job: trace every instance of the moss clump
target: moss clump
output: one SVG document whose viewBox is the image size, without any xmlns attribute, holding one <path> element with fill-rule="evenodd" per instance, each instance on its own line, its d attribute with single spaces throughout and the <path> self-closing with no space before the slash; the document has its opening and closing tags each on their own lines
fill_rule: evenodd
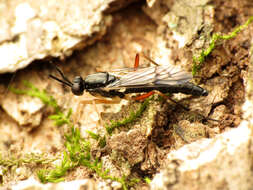
<svg viewBox="0 0 253 190">
<path fill-rule="evenodd" d="M 144 100 L 144 101 L 136 112 L 132 111 L 131 111 L 129 116 L 120 121 L 111 121 L 111 124 L 110 125 L 106 125 L 106 130 L 109 135 L 113 134 L 112 133 L 115 129 L 128 124 L 133 122 L 142 115 L 142 114 L 145 110 L 149 104 L 149 102 L 152 97 L 150 98 L 148 98 Z"/>
<path fill-rule="evenodd" d="M 28 90 L 22 90 L 11 88 L 11 91 L 17 94 L 25 94 L 30 96 L 39 98 L 43 102 L 47 105 L 54 108 L 54 114 L 48 117 L 54 121 L 54 125 L 59 126 L 65 124 L 67 124 L 71 129 L 70 133 L 65 134 L 65 142 L 64 144 L 66 149 L 63 153 L 63 158 L 60 162 L 60 164 L 50 167 L 53 169 L 42 169 L 37 172 L 38 177 L 42 183 L 53 182 L 59 182 L 64 180 L 64 176 L 68 173 L 67 172 L 79 166 L 84 166 L 88 168 L 93 172 L 103 179 L 109 179 L 121 183 L 123 189 L 126 190 L 131 186 L 139 181 L 139 179 L 128 179 L 124 176 L 120 178 L 115 177 L 108 175 L 109 170 L 104 171 L 102 168 L 103 162 L 98 158 L 92 158 L 91 153 L 90 143 L 88 140 L 81 137 L 79 128 L 75 128 L 73 123 L 71 121 L 71 117 L 72 111 L 70 108 L 66 115 L 61 111 L 60 107 L 55 99 L 51 96 L 46 93 L 46 91 L 41 91 L 30 83 L 26 81 L 24 83 Z M 112 125 L 107 128 L 107 132 L 110 134 L 108 131 L 112 132 L 115 128 L 132 122 L 141 115 L 147 106 L 149 99 L 147 99 L 140 107 L 140 109 L 135 112 L 131 112 L 129 117 L 124 119 Z M 96 140 L 101 148 L 105 147 L 106 143 L 106 137 L 95 133 L 90 131 L 86 131 L 90 136 L 91 138 Z"/>
<path fill-rule="evenodd" d="M 226 35 L 222 35 L 218 33 L 213 34 L 210 41 L 209 47 L 206 48 L 201 51 L 200 55 L 196 56 L 193 56 L 193 63 L 192 72 L 193 76 L 196 75 L 196 74 L 201 67 L 206 58 L 214 49 L 219 41 L 224 40 L 228 40 L 235 37 L 237 34 L 243 30 L 248 27 L 248 26 L 253 20 L 253 16 L 251 16 L 243 25 L 239 26 L 236 28 L 230 33 Z"/>
</svg>

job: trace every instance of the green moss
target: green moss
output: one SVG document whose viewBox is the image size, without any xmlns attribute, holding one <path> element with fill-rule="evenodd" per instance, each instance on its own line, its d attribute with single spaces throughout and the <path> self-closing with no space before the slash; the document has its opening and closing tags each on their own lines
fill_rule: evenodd
<svg viewBox="0 0 253 190">
<path fill-rule="evenodd" d="M 37 165 L 48 164 L 52 162 L 58 158 L 53 158 L 53 159 L 48 157 L 47 154 L 31 153 L 28 154 L 26 154 L 21 157 L 9 156 L 2 156 L 0 153 L 0 165 L 4 167 L 10 167 L 14 166 L 18 167 L 24 164 L 35 164 Z"/>
<path fill-rule="evenodd" d="M 100 148 L 104 148 L 106 145 L 106 137 L 104 136 L 102 136 L 91 131 L 87 130 L 86 129 L 86 133 L 88 133 L 91 138 L 97 141 Z"/>
<path fill-rule="evenodd" d="M 50 106 L 54 108 L 55 113 L 49 117 L 51 119 L 55 121 L 54 124 L 58 126 L 63 124 L 67 124 L 71 129 L 70 133 L 65 135 L 65 139 L 66 139 L 64 144 L 66 149 L 63 154 L 63 158 L 59 165 L 52 166 L 52 169 L 42 169 L 37 172 L 38 177 L 42 183 L 53 182 L 59 182 L 64 180 L 64 176 L 68 173 L 67 172 L 79 166 L 84 166 L 88 168 L 93 172 L 103 179 L 109 179 L 121 183 L 123 189 L 126 190 L 132 185 L 135 180 L 124 177 L 119 178 L 108 175 L 109 170 L 104 171 L 102 168 L 103 162 L 97 158 L 92 158 L 91 153 L 90 142 L 87 140 L 81 137 L 80 131 L 77 127 L 76 129 L 70 119 L 71 118 L 72 110 L 70 109 L 66 115 L 61 111 L 60 107 L 55 99 L 47 94 L 46 91 L 41 91 L 30 83 L 26 81 L 24 83 L 28 90 L 22 90 L 11 88 L 11 91 L 17 94 L 25 94 L 30 96 L 39 98 L 42 101 L 48 106 Z M 118 124 L 111 127 L 112 128 L 118 127 L 118 125 L 123 125 L 134 121 L 138 117 L 139 117 L 148 105 L 148 100 L 147 99 L 136 113 L 132 112 L 129 117 L 118 123 Z M 93 139 L 97 140 L 100 147 L 103 148 L 106 144 L 106 138 L 90 131 L 86 131 Z M 11 165 L 12 161 L 8 160 L 2 161 L 7 165 Z M 41 157 L 41 160 L 36 160 L 43 164 L 46 160 Z M 31 162 L 32 160 L 28 158 L 27 162 Z M 0 156 L 0 165 L 1 163 L 1 158 Z"/>
<path fill-rule="evenodd" d="M 116 181 L 122 184 L 123 189 L 127 189 L 128 186 L 126 181 L 125 178 L 118 178 L 108 175 L 109 171 L 108 170 L 104 171 L 102 168 L 102 161 L 97 158 L 92 158 L 91 154 L 90 143 L 90 142 L 81 137 L 80 132 L 81 131 L 77 128 L 72 127 L 71 129 L 71 133 L 67 135 L 66 136 L 65 146 L 66 148 L 63 159 L 59 165 L 55 166 L 55 168 L 50 170 L 44 170 L 46 169 L 40 170 L 37 174 L 38 178 L 40 179 L 42 183 L 63 181 L 64 180 L 63 176 L 67 174 L 68 171 L 75 168 L 76 167 L 80 166 L 84 166 L 88 168 L 93 172 L 94 172 L 100 177 L 103 179 L 110 179 L 114 181 Z M 95 139 L 99 139 L 100 138 L 96 135 L 92 133 L 92 135 Z"/>
<path fill-rule="evenodd" d="M 150 184 L 151 183 L 151 179 L 147 177 L 145 177 L 144 180 L 147 184 Z"/>
<path fill-rule="evenodd" d="M 0 184 L 4 182 L 4 177 L 5 175 L 10 176 L 14 175 L 12 173 L 14 172 L 15 174 L 15 168 L 17 168 L 23 166 L 30 167 L 34 168 L 36 166 L 40 166 L 44 165 L 45 166 L 49 165 L 54 161 L 58 159 L 59 158 L 52 158 L 47 155 L 48 154 L 32 153 L 28 153 L 30 154 L 20 155 L 12 156 L 14 155 L 4 155 L 4 156 L 0 154 L 0 160 L 1 172 L 2 170 L 1 176 L 2 180 L 1 180 Z M 11 175 L 8 175 L 8 173 L 11 173 Z"/>
<path fill-rule="evenodd" d="M 136 112 L 132 111 L 131 111 L 129 116 L 120 121 L 111 121 L 111 124 L 110 125 L 106 125 L 106 130 L 109 135 L 113 134 L 112 133 L 115 129 L 128 124 L 133 122 L 142 115 L 142 114 L 145 110 L 149 104 L 150 99 L 153 98 L 153 97 L 149 98 L 148 98 L 144 100 L 144 101 Z"/>
<path fill-rule="evenodd" d="M 76 166 L 75 163 L 70 161 L 69 157 L 65 151 L 64 153 L 64 157 L 60 164 L 56 166 L 55 167 L 54 169 L 50 170 L 43 169 L 38 171 L 37 174 L 38 177 L 42 183 L 52 182 L 54 183 L 59 182 L 64 180 L 63 176 L 67 173 L 68 170 L 72 169 Z"/>
<path fill-rule="evenodd" d="M 60 108 L 57 103 L 55 99 L 51 96 L 48 95 L 45 90 L 41 91 L 29 82 L 27 81 L 23 81 L 24 85 L 29 89 L 25 90 L 22 90 L 11 87 L 10 90 L 11 91 L 16 94 L 25 94 L 32 97 L 36 97 L 40 99 L 44 104 L 50 106 L 54 108 L 55 112 L 59 112 Z"/>
<path fill-rule="evenodd" d="M 243 30 L 248 27 L 248 26 L 253 20 L 253 16 L 251 16 L 243 25 L 239 26 L 236 28 L 230 33 L 226 35 L 222 35 L 218 33 L 213 34 L 211 38 L 209 46 L 207 49 L 203 49 L 200 55 L 194 56 L 193 57 L 193 63 L 192 72 L 193 76 L 196 75 L 196 74 L 201 67 L 206 58 L 214 49 L 219 41 L 224 40 L 228 40 L 235 37 L 237 34 Z"/>
<path fill-rule="evenodd" d="M 59 111 L 55 113 L 57 114 L 50 115 L 49 118 L 49 119 L 54 120 L 54 124 L 57 126 L 62 126 L 60 125 L 66 124 L 70 125 L 72 124 L 70 118 L 72 113 L 72 109 L 68 109 L 70 110 L 68 112 L 66 116 L 63 112 Z"/>
<path fill-rule="evenodd" d="M 72 113 L 72 109 L 69 109 L 69 110 L 66 116 L 61 110 L 60 107 L 57 102 L 52 96 L 48 95 L 46 91 L 45 90 L 41 91 L 28 81 L 23 81 L 24 85 L 29 89 L 23 90 L 18 89 L 11 87 L 10 89 L 13 93 L 18 94 L 24 94 L 33 97 L 39 98 L 44 104 L 53 108 L 55 113 L 52 115 L 48 117 L 53 120 L 54 120 L 54 124 L 57 126 L 62 126 L 60 125 L 66 124 L 70 125 L 71 123 L 70 118 Z"/>
</svg>

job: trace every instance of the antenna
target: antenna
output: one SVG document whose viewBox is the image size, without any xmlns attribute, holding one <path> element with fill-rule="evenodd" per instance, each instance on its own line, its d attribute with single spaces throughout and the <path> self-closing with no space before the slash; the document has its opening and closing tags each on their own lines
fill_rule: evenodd
<svg viewBox="0 0 253 190">
<path fill-rule="evenodd" d="M 59 68 L 50 62 L 51 65 L 58 71 L 62 78 L 62 79 L 59 78 L 53 75 L 49 74 L 49 77 L 57 81 L 70 87 L 74 86 L 73 85 L 72 81 L 71 83 L 70 81 L 63 73 Z"/>
</svg>

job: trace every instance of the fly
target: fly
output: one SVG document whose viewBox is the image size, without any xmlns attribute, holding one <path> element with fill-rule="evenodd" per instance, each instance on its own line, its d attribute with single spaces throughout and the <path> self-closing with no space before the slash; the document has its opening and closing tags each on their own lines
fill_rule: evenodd
<svg viewBox="0 0 253 190">
<path fill-rule="evenodd" d="M 139 56 L 137 53 L 135 61 L 135 68 L 127 68 L 116 70 L 112 73 L 108 72 L 100 72 L 89 75 L 84 78 L 84 79 L 80 76 L 76 76 L 72 82 L 66 77 L 60 69 L 56 67 L 57 71 L 58 71 L 62 78 L 62 79 L 56 77 L 52 75 L 48 75 L 54 79 L 61 83 L 70 87 L 73 94 L 78 96 L 82 95 L 84 91 L 86 91 L 95 96 L 100 95 L 104 97 L 111 97 L 109 98 L 117 97 L 124 98 L 126 94 L 137 93 L 147 93 L 153 91 L 157 91 L 161 93 L 181 93 L 188 94 L 196 96 L 208 96 L 208 91 L 190 82 L 193 77 L 190 73 L 180 70 L 176 67 L 172 66 L 165 66 L 157 65 L 149 67 L 138 67 L 139 63 Z M 148 58 L 143 56 L 155 64 L 155 62 Z"/>
</svg>

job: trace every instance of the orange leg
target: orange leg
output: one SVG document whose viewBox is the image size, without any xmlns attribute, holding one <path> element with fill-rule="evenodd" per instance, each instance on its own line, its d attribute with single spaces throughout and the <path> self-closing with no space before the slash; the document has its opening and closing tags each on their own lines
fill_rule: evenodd
<svg viewBox="0 0 253 190">
<path fill-rule="evenodd" d="M 133 99 L 138 101 L 140 100 L 143 100 L 147 98 L 155 93 L 155 91 L 151 91 L 149 92 L 144 94 L 136 97 Z M 136 70 L 139 66 L 139 53 L 137 53 L 135 59 L 134 69 Z M 158 64 L 148 57 L 146 56 L 142 53 L 142 56 L 148 60 L 152 63 L 156 65 L 158 65 Z M 164 97 L 164 96 L 168 97 L 167 96 L 159 92 L 158 94 Z"/>
<path fill-rule="evenodd" d="M 165 98 L 166 99 L 168 99 L 168 97 L 160 92 L 158 91 L 150 91 L 150 92 L 143 94 L 134 98 L 134 100 L 138 100 L 137 101 L 146 99 L 147 98 L 155 93 L 156 93 Z M 137 53 L 135 59 L 134 69 L 136 70 L 139 66 L 139 53 Z M 142 56 L 152 63 L 156 65 L 158 65 L 158 64 L 148 57 L 146 56 L 142 53 Z"/>
<path fill-rule="evenodd" d="M 135 62 L 134 66 L 135 70 L 139 67 L 139 54 L 137 53 L 135 58 Z"/>
<path fill-rule="evenodd" d="M 151 91 L 149 92 L 136 97 L 133 99 L 139 101 L 139 100 L 143 100 L 156 93 L 157 94 L 161 96 L 165 99 L 168 100 L 168 99 L 171 100 L 169 97 L 159 91 L 155 90 L 153 91 Z M 172 102 L 176 103 L 173 99 Z"/>
<path fill-rule="evenodd" d="M 133 99 L 137 101 L 143 100 L 147 98 L 155 93 L 154 91 L 150 91 L 150 92 L 143 94 L 134 98 Z"/>
<path fill-rule="evenodd" d="M 156 93 L 157 94 L 161 96 L 166 100 L 169 100 L 174 103 L 178 105 L 187 111 L 190 111 L 190 109 L 186 107 L 172 99 L 161 92 L 156 90 L 154 90 L 136 97 L 132 99 L 139 101 L 143 100 Z M 135 59 L 134 69 L 136 70 L 139 66 L 139 55 L 137 52 Z M 142 56 L 153 64 L 157 66 L 159 66 L 159 64 L 158 64 L 150 58 L 144 54 L 142 52 L 141 54 Z M 204 118 L 208 120 L 217 121 L 217 122 L 219 121 L 208 117 L 206 117 L 203 115 L 199 113 L 196 114 L 198 114 Z"/>
<path fill-rule="evenodd" d="M 140 57 L 139 53 L 137 53 L 135 58 L 135 62 L 134 67 L 135 69 L 139 67 L 139 58 L 140 60 L 139 56 Z M 157 66 L 159 66 L 159 64 L 158 64 L 150 58 L 143 53 L 141 53 L 142 56 L 153 64 Z"/>
<path fill-rule="evenodd" d="M 143 100 L 156 93 L 157 94 L 164 98 L 165 100 L 169 100 L 178 105 L 179 105 L 184 109 L 188 111 L 189 111 L 189 109 L 175 101 L 161 92 L 156 90 L 152 91 L 151 91 L 142 95 L 135 97 L 134 100 L 140 101 L 138 100 Z"/>
</svg>

